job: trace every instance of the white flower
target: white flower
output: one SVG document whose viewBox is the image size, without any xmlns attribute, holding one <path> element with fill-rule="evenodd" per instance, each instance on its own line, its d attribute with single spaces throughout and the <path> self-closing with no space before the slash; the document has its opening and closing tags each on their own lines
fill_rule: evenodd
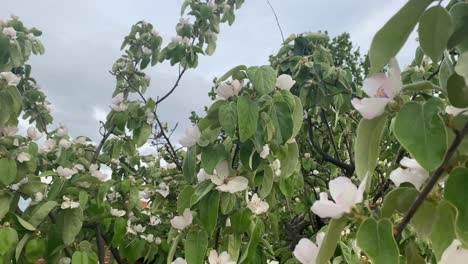
<svg viewBox="0 0 468 264">
<path fill-rule="evenodd" d="M 304 153 L 304 158 L 310 158 L 311 156 L 311 154 L 309 153 Z"/>
<path fill-rule="evenodd" d="M 71 263 L 71 259 L 67 257 L 62 257 L 59 261 L 59 263 L 57 264 L 69 264 Z"/>
<path fill-rule="evenodd" d="M 296 82 L 297 81 L 294 81 L 290 75 L 286 74 L 281 74 L 281 75 L 277 77 L 276 83 L 276 87 L 277 87 L 282 90 L 289 90 L 293 87 Z"/>
<path fill-rule="evenodd" d="M 16 39 L 17 35 L 16 37 L 17 34 L 16 30 L 12 27 L 5 27 L 2 32 L 5 35 L 11 38 L 12 39 Z"/>
<path fill-rule="evenodd" d="M 71 141 L 70 141 L 66 139 L 62 139 L 59 141 L 59 145 L 61 148 L 68 149 L 71 145 L 72 144 Z"/>
<path fill-rule="evenodd" d="M 30 161 L 31 159 L 31 158 L 30 154 L 25 152 L 21 152 L 17 157 L 17 160 L 21 163 L 23 163 L 25 161 Z"/>
<path fill-rule="evenodd" d="M 191 39 L 187 37 L 185 37 L 177 36 L 173 38 L 172 41 L 183 45 L 189 45 L 191 41 Z"/>
<path fill-rule="evenodd" d="M 222 100 L 227 99 L 232 96 L 237 96 L 239 93 L 242 87 L 242 85 L 238 80 L 234 80 L 230 83 L 232 84 L 223 83 L 219 84 L 219 85 L 216 89 L 216 93 Z"/>
<path fill-rule="evenodd" d="M 217 8 L 217 6 L 215 2 L 213 1 L 215 0 L 213 0 L 209 2 L 208 5 L 210 8 L 215 9 Z"/>
<path fill-rule="evenodd" d="M 155 116 L 153 112 L 147 112 L 146 115 L 146 120 L 147 124 L 152 125 L 153 125 L 153 124 L 155 120 Z"/>
<path fill-rule="evenodd" d="M 68 135 L 68 129 L 62 126 L 58 128 L 56 134 L 59 137 L 63 137 Z"/>
<path fill-rule="evenodd" d="M 146 240 L 147 242 L 152 243 L 154 240 L 155 239 L 153 234 L 147 234 L 149 235 L 144 236 L 146 235 L 142 235 L 140 236 L 141 238 Z"/>
<path fill-rule="evenodd" d="M 55 140 L 51 140 L 53 139 L 49 140 L 46 140 L 41 148 L 41 153 L 45 153 L 46 154 L 50 152 L 55 148 L 56 144 Z"/>
<path fill-rule="evenodd" d="M 12 184 L 8 187 L 12 190 L 15 191 L 19 190 L 20 186 L 20 184 Z"/>
<path fill-rule="evenodd" d="M 4 136 L 15 136 L 18 130 L 18 128 L 16 127 L 4 127 L 0 128 L 0 134 Z"/>
<path fill-rule="evenodd" d="M 151 55 L 152 54 L 152 50 L 146 47 L 142 47 L 142 52 L 146 55 Z"/>
<path fill-rule="evenodd" d="M 179 20 L 179 23 L 183 25 L 189 24 L 189 20 L 190 19 L 181 17 Z"/>
<path fill-rule="evenodd" d="M 63 196 L 63 200 L 64 200 L 61 205 L 61 209 L 66 209 L 71 208 L 69 209 L 78 208 L 80 206 L 79 202 L 77 202 L 70 200 L 71 199 L 65 196 Z"/>
<path fill-rule="evenodd" d="M 173 163 L 167 163 L 163 166 L 162 167 L 162 168 L 167 170 L 176 169 L 177 167 L 177 165 L 176 164 L 172 162 Z"/>
<path fill-rule="evenodd" d="M 44 196 L 42 192 L 38 192 L 34 193 L 34 200 L 35 202 L 39 202 L 43 200 Z"/>
<path fill-rule="evenodd" d="M 314 243 L 310 240 L 306 238 L 302 238 L 296 246 L 293 252 L 293 254 L 300 263 L 305 264 L 315 264 L 323 239 L 325 235 L 323 232 L 321 232 L 317 234 L 316 239 L 316 243 Z"/>
<path fill-rule="evenodd" d="M 252 197 L 250 201 L 247 201 L 247 206 L 254 214 L 259 215 L 267 212 L 269 208 L 269 204 L 266 202 L 261 200 L 255 192 Z"/>
<path fill-rule="evenodd" d="M 186 228 L 188 226 L 192 224 L 193 218 L 192 212 L 191 212 L 189 208 L 186 208 L 184 211 L 182 216 L 176 216 L 170 221 L 173 228 L 177 229 L 178 230 L 182 230 Z"/>
<path fill-rule="evenodd" d="M 17 86 L 21 80 L 21 77 L 18 76 L 11 72 L 1 72 L 0 75 L 1 78 L 6 80 L 8 84 L 8 85 L 13 86 Z"/>
<path fill-rule="evenodd" d="M 98 171 L 98 166 L 97 164 L 93 164 L 91 165 L 90 165 L 89 169 L 91 176 L 98 178 L 99 180 L 104 182 L 105 181 L 108 179 L 108 175 L 104 173 L 99 170 Z"/>
<path fill-rule="evenodd" d="M 160 237 L 156 237 L 154 241 L 156 245 L 160 245 L 162 243 L 162 239 Z"/>
<path fill-rule="evenodd" d="M 261 152 L 260 151 L 260 156 L 262 159 L 266 159 L 269 155 L 270 149 L 268 145 L 264 145 Z"/>
<path fill-rule="evenodd" d="M 217 185 L 216 189 L 222 192 L 236 193 L 247 189 L 248 185 L 248 179 L 242 176 L 229 177 L 230 173 L 229 166 L 228 162 L 225 160 L 218 163 L 215 170 L 214 175 L 211 175 L 211 181 L 216 185 Z"/>
<path fill-rule="evenodd" d="M 150 220 L 149 225 L 154 226 L 156 226 L 160 224 L 161 223 L 161 219 L 159 217 L 155 216 L 150 216 Z"/>
<path fill-rule="evenodd" d="M 362 202 L 366 184 L 367 176 L 366 176 L 359 186 L 359 189 L 353 184 L 349 178 L 345 177 L 338 177 L 334 179 L 329 182 L 329 188 L 331 195 L 335 202 L 328 200 L 328 194 L 325 192 L 320 193 L 320 200 L 314 202 L 313 206 L 311 208 L 312 212 L 322 218 L 330 217 L 337 219 L 341 217 L 345 213 L 349 213 L 354 206 L 354 205 Z"/>
<path fill-rule="evenodd" d="M 145 231 L 146 227 L 145 227 L 140 224 L 133 226 L 133 228 L 136 232 L 141 233 Z"/>
<path fill-rule="evenodd" d="M 200 138 L 201 137 L 201 133 L 198 127 L 199 126 L 194 125 L 196 126 L 188 127 L 185 131 L 185 135 L 179 141 L 180 144 L 185 147 L 190 147 L 196 144 Z"/>
<path fill-rule="evenodd" d="M 157 192 L 163 196 L 164 198 L 168 196 L 170 192 L 169 186 L 167 186 L 164 182 L 159 184 L 159 189 L 156 190 L 156 192 Z"/>
<path fill-rule="evenodd" d="M 360 99 L 354 98 L 351 102 L 354 108 L 366 119 L 372 119 L 383 114 L 388 103 L 392 102 L 394 98 L 400 91 L 402 89 L 401 72 L 397 61 L 394 58 L 390 60 L 389 65 L 388 76 L 383 73 L 377 73 L 369 77 L 364 81 L 362 89 L 369 97 L 368 98 Z"/>
<path fill-rule="evenodd" d="M 28 33 L 27 36 L 27 38 L 31 41 L 35 41 L 35 35 L 32 33 Z"/>
<path fill-rule="evenodd" d="M 68 180 L 69 179 L 75 174 L 77 173 L 77 171 L 69 168 L 64 168 L 61 166 L 59 166 L 56 170 L 56 171 L 60 177 L 62 177 Z"/>
<path fill-rule="evenodd" d="M 396 186 L 400 186 L 401 183 L 408 182 L 414 185 L 419 190 L 429 176 L 429 172 L 424 169 L 416 160 L 405 157 L 400 161 L 400 165 L 405 168 L 398 168 L 391 172 L 389 177 Z"/>
<path fill-rule="evenodd" d="M 212 175 L 207 174 L 205 170 L 202 167 L 199 172 L 197 174 L 197 178 L 198 182 L 201 182 L 206 180 L 210 180 L 211 176 Z"/>
<path fill-rule="evenodd" d="M 84 171 L 85 168 L 84 167 L 82 164 L 75 164 L 73 167 L 74 170 L 77 171 Z"/>
<path fill-rule="evenodd" d="M 315 175 L 318 175 L 319 173 L 319 171 L 317 170 L 313 170 L 313 172 L 311 172 Z"/>
<path fill-rule="evenodd" d="M 27 134 L 30 139 L 33 140 L 37 140 L 41 138 L 42 136 L 42 135 L 37 129 L 33 127 L 29 127 L 27 130 Z"/>
<path fill-rule="evenodd" d="M 224 251 L 219 256 L 216 250 L 211 250 L 208 259 L 209 264 L 236 264 L 236 262 L 232 260 L 228 252 Z"/>
<path fill-rule="evenodd" d="M 468 108 L 458 108 L 448 105 L 445 110 L 446 113 L 451 115 L 456 116 L 461 113 L 463 113 L 463 115 L 468 115 Z"/>
<path fill-rule="evenodd" d="M 275 260 L 268 260 L 267 264 L 279 264 L 279 262 Z"/>
<path fill-rule="evenodd" d="M 459 240 L 455 239 L 451 244 L 443 253 L 440 261 L 439 264 L 466 264 L 468 259 L 468 249 L 462 248 L 462 244 Z"/>
<path fill-rule="evenodd" d="M 118 217 L 121 217 L 125 215 L 127 213 L 123 210 L 120 210 L 113 208 L 112 207 L 110 211 L 111 215 Z"/>
<path fill-rule="evenodd" d="M 29 181 L 30 180 L 26 177 L 22 179 L 19 183 L 20 185 L 27 184 Z"/>
<path fill-rule="evenodd" d="M 180 257 L 177 258 L 177 259 L 172 262 L 172 264 L 187 264 L 186 260 Z"/>
<path fill-rule="evenodd" d="M 279 159 L 275 159 L 272 163 L 271 168 L 273 169 L 274 173 L 276 176 L 280 176 L 281 174 L 281 163 Z"/>
<path fill-rule="evenodd" d="M 111 108 L 116 112 L 122 112 L 127 110 L 128 106 L 126 102 L 125 101 L 124 95 L 123 93 L 119 93 L 112 98 L 112 104 Z"/>
<path fill-rule="evenodd" d="M 154 29 L 151 31 L 151 34 L 154 36 L 159 36 L 159 32 Z"/>
<path fill-rule="evenodd" d="M 13 145 L 19 147 L 17 146 L 21 146 L 20 145 L 18 138 L 14 138 L 13 143 Z"/>
<path fill-rule="evenodd" d="M 78 137 L 73 140 L 75 144 L 80 144 L 85 145 L 87 144 L 87 140 L 86 137 L 82 136 Z"/>
</svg>

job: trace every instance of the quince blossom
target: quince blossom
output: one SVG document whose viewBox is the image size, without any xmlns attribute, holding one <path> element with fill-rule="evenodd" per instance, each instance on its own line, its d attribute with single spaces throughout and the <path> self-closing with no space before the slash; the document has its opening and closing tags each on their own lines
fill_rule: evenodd
<svg viewBox="0 0 468 264">
<path fill-rule="evenodd" d="M 73 169 L 67 168 L 65 168 L 61 166 L 59 166 L 56 170 L 56 171 L 60 177 L 62 177 L 68 180 L 69 179 L 75 174 L 77 173 L 77 171 Z"/>
<path fill-rule="evenodd" d="M 202 167 L 199 172 L 197 174 L 197 178 L 198 182 L 203 182 L 201 181 L 209 180 L 211 179 L 211 175 L 207 174 L 205 170 Z"/>
<path fill-rule="evenodd" d="M 270 149 L 268 145 L 264 145 L 261 152 L 260 151 L 260 156 L 262 159 L 266 159 L 269 155 Z"/>
<path fill-rule="evenodd" d="M 443 253 L 440 261 L 439 264 L 463 264 L 467 263 L 468 257 L 468 249 L 464 248 L 461 248 L 462 244 L 459 240 L 455 239 L 452 243 Z"/>
<path fill-rule="evenodd" d="M 393 100 L 403 87 L 401 79 L 401 71 L 399 66 L 397 60 L 394 58 L 390 60 L 389 65 L 388 76 L 383 73 L 376 73 L 364 80 L 362 90 L 370 97 L 361 99 L 354 98 L 351 102 L 354 108 L 366 119 L 372 119 L 383 114 L 387 104 L 393 102 Z"/>
<path fill-rule="evenodd" d="M 416 160 L 405 157 L 400 161 L 400 165 L 404 168 L 398 168 L 391 172 L 389 177 L 396 186 L 400 186 L 401 183 L 408 182 L 414 185 L 419 190 L 429 176 L 429 172 L 424 169 Z"/>
<path fill-rule="evenodd" d="M 169 186 L 167 186 L 164 182 L 159 184 L 159 189 L 156 190 L 156 192 L 160 194 L 165 198 L 169 195 L 170 191 Z"/>
<path fill-rule="evenodd" d="M 121 217 L 125 215 L 127 213 L 123 210 L 119 210 L 115 208 L 111 208 L 110 212 L 111 214 L 112 215 L 117 217 Z"/>
<path fill-rule="evenodd" d="M 222 192 L 236 193 L 247 189 L 248 185 L 248 179 L 242 176 L 237 176 L 233 177 L 229 176 L 230 172 L 228 163 L 226 160 L 219 162 L 216 168 L 214 175 L 211 175 L 211 182 L 217 185 L 216 189 Z"/>
<path fill-rule="evenodd" d="M 294 81 L 290 75 L 286 74 L 281 74 L 281 75 L 277 77 L 276 83 L 276 87 L 277 87 L 282 90 L 289 90 L 293 87 L 296 82 L 297 81 Z"/>
<path fill-rule="evenodd" d="M 127 110 L 128 106 L 126 102 L 125 101 L 124 95 L 123 93 L 119 93 L 113 97 L 112 100 L 112 104 L 111 108 L 116 112 L 122 112 Z"/>
<path fill-rule="evenodd" d="M 81 203 L 73 201 L 69 198 L 65 196 L 63 196 L 63 200 L 64 200 L 61 205 L 61 209 L 66 209 L 70 208 L 71 209 L 77 208 L 81 205 L 79 204 Z"/>
<path fill-rule="evenodd" d="M 302 238 L 296 246 L 293 252 L 293 254 L 300 263 L 305 264 L 314 264 L 316 263 L 316 259 L 318 255 L 325 233 L 321 232 L 317 234 L 316 239 L 316 243 L 314 243 L 310 240 L 306 238 Z"/>
<path fill-rule="evenodd" d="M 237 80 L 232 80 L 231 84 L 225 83 L 221 83 L 216 89 L 216 93 L 220 100 L 225 100 L 233 96 L 237 96 L 242 88 L 242 83 Z"/>
<path fill-rule="evenodd" d="M 250 201 L 247 201 L 247 206 L 254 214 L 259 215 L 267 212 L 269 208 L 269 204 L 266 202 L 261 200 L 255 192 L 252 197 Z"/>
<path fill-rule="evenodd" d="M 190 147 L 196 144 L 200 138 L 201 137 L 201 133 L 197 125 L 194 126 L 186 128 L 184 137 L 182 137 L 179 141 L 180 144 L 185 147 Z"/>
<path fill-rule="evenodd" d="M 170 221 L 173 228 L 177 229 L 178 230 L 182 230 L 186 228 L 188 226 L 192 224 L 193 218 L 192 212 L 191 212 L 189 208 L 186 208 L 184 211 L 182 216 L 176 216 Z"/>
<path fill-rule="evenodd" d="M 445 110 L 446 113 L 451 115 L 456 116 L 460 114 L 461 112 L 464 115 L 468 115 L 468 108 L 459 108 L 451 106 L 447 106 Z"/>
<path fill-rule="evenodd" d="M 104 182 L 105 181 L 108 179 L 108 175 L 104 173 L 99 170 L 98 171 L 98 166 L 97 164 L 93 164 L 91 165 L 90 165 L 89 169 L 91 176 L 98 178 L 99 180 Z"/>
<path fill-rule="evenodd" d="M 180 257 L 177 258 L 177 259 L 172 262 L 172 264 L 187 264 L 186 260 Z"/>
<path fill-rule="evenodd" d="M 13 86 L 17 86 L 21 80 L 21 77 L 18 76 L 11 72 L 1 72 L 0 75 L 1 78 L 6 80 L 8 84 L 9 85 Z"/>
<path fill-rule="evenodd" d="M 367 176 L 366 176 L 359 186 L 358 188 L 353 184 L 349 178 L 345 177 L 338 177 L 334 179 L 329 182 L 329 188 L 331 195 L 335 202 L 328 199 L 328 194 L 325 192 L 320 193 L 320 200 L 314 202 L 313 206 L 311 208 L 312 212 L 322 218 L 326 218 L 329 217 L 337 219 L 341 217 L 345 213 L 349 213 L 355 204 L 361 203 L 363 200 L 363 194 L 366 186 Z"/>
<path fill-rule="evenodd" d="M 4 128 L 0 128 L 0 135 L 7 136 L 15 136 L 18 130 L 18 128 L 16 127 L 2 127 Z"/>
<path fill-rule="evenodd" d="M 15 39 L 17 38 L 17 34 L 16 30 L 12 27 L 5 27 L 2 32 L 5 35 L 11 38 L 11 39 Z"/>
<path fill-rule="evenodd" d="M 30 139 L 35 141 L 36 140 L 40 139 L 42 136 L 42 135 L 37 129 L 33 127 L 29 127 L 27 130 L 27 134 Z"/>
<path fill-rule="evenodd" d="M 26 161 L 30 161 L 31 159 L 31 158 L 30 154 L 25 152 L 21 152 L 17 157 L 17 160 L 21 163 L 25 162 Z"/>
<path fill-rule="evenodd" d="M 217 251 L 215 250 L 211 250 L 208 259 L 209 264 L 236 264 L 236 262 L 232 260 L 228 252 L 225 251 L 218 255 Z"/>
</svg>

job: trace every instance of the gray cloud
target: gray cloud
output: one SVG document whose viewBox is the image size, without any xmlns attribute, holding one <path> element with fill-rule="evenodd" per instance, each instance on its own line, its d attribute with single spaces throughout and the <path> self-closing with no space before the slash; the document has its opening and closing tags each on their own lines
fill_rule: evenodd
<svg viewBox="0 0 468 264">
<path fill-rule="evenodd" d="M 7 18 L 11 13 L 19 16 L 27 25 L 40 28 L 44 33 L 41 39 L 46 47 L 46 55 L 31 58 L 33 73 L 47 94 L 55 109 L 56 122 L 66 125 L 74 135 L 88 135 L 97 141 L 99 125 L 97 119 L 104 117 L 109 108 L 111 96 L 115 83 L 113 77 L 108 72 L 112 64 L 120 55 L 119 48 L 122 40 L 136 21 L 145 20 L 152 23 L 165 39 L 169 40 L 174 35 L 182 1 L 143 0 L 135 1 L 111 0 L 91 0 L 69 1 L 47 0 L 36 1 L 26 0 L 14 0 L 3 4 L 0 13 L 0 18 Z M 267 64 L 269 55 L 275 53 L 281 44 L 281 38 L 273 15 L 265 0 L 248 0 L 242 9 L 238 11 L 236 21 L 232 27 L 223 26 L 218 41 L 218 48 L 214 56 L 201 58 L 198 68 L 188 72 L 173 95 L 160 106 L 161 117 L 172 125 L 179 122 L 179 129 L 175 135 L 176 139 L 188 124 L 188 116 L 192 110 L 202 111 L 204 105 L 210 104 L 207 94 L 211 86 L 211 81 L 214 76 L 219 76 L 232 67 L 241 64 L 252 65 Z M 363 0 L 359 1 L 339 0 L 322 1 L 316 0 L 271 0 L 278 14 L 285 35 L 307 31 L 328 30 L 332 36 L 344 32 L 350 32 L 356 44 L 366 51 L 373 35 L 403 4 L 405 0 Z M 154 97 L 163 95 L 172 85 L 176 77 L 177 69 L 164 64 L 148 70 L 148 74 L 152 77 L 152 84 L 148 93 Z M 409 52 L 405 52 L 399 55 L 401 61 L 409 63 L 414 48 Z M 408 46 L 412 49 L 415 45 L 413 41 Z"/>
</svg>

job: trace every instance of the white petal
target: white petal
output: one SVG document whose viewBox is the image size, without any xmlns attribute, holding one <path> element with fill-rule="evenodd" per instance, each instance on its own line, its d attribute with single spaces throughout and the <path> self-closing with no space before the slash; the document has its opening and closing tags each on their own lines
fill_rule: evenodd
<svg viewBox="0 0 468 264">
<path fill-rule="evenodd" d="M 239 192 L 247 189 L 248 185 L 248 179 L 244 177 L 240 176 L 239 176 L 229 179 L 229 181 L 227 183 L 216 187 L 216 189 L 222 192 L 226 192 L 233 193 Z"/>
<path fill-rule="evenodd" d="M 337 177 L 329 182 L 329 188 L 331 196 L 337 205 L 343 208 L 348 213 L 354 205 L 355 201 L 357 192 L 357 188 L 348 177 Z"/>
<path fill-rule="evenodd" d="M 336 219 L 340 218 L 345 212 L 345 210 L 344 209 L 333 202 L 329 200 L 324 199 L 320 199 L 320 200 L 314 202 L 314 203 L 311 208 L 312 212 L 322 218 L 326 218 L 330 217 Z"/>
<path fill-rule="evenodd" d="M 304 238 L 302 238 L 296 246 L 293 252 L 293 255 L 303 264 L 315 264 L 319 249 L 313 242 L 308 239 Z"/>
<path fill-rule="evenodd" d="M 385 91 L 384 87 L 392 85 L 391 84 L 389 78 L 383 73 L 377 73 L 365 79 L 363 83 L 362 90 L 370 97 L 384 97 L 384 93 Z"/>
<path fill-rule="evenodd" d="M 462 245 L 460 241 L 456 239 L 451 244 L 443 253 L 440 261 L 439 264 L 466 264 L 468 259 L 468 249 L 462 248 L 461 245 Z"/>
<path fill-rule="evenodd" d="M 363 200 L 363 195 L 365 191 L 368 179 L 368 175 L 367 174 L 361 182 L 356 193 L 355 202 L 353 203 L 357 204 L 362 202 Z"/>
<path fill-rule="evenodd" d="M 218 254 L 216 250 L 211 250 L 208 258 L 209 264 L 217 264 L 218 262 Z"/>
<path fill-rule="evenodd" d="M 286 74 L 281 74 L 281 75 L 277 77 L 276 83 L 276 87 L 283 90 L 289 90 L 293 87 L 296 82 L 297 81 L 294 81 L 290 75 Z"/>
<path fill-rule="evenodd" d="M 464 115 L 468 115 L 468 108 L 458 108 L 448 105 L 445 110 L 446 113 L 451 115 L 456 116 L 461 113 L 463 112 Z"/>
<path fill-rule="evenodd" d="M 401 90 L 403 86 L 401 78 L 401 71 L 398 62 L 395 57 L 389 60 L 389 67 L 388 74 L 391 85 L 387 87 L 384 88 L 386 88 L 386 92 L 389 98 L 394 98 Z"/>
<path fill-rule="evenodd" d="M 387 98 L 366 98 L 360 99 L 354 98 L 351 102 L 354 108 L 366 119 L 372 119 L 379 116 L 383 114 L 386 106 L 391 100 Z"/>
</svg>

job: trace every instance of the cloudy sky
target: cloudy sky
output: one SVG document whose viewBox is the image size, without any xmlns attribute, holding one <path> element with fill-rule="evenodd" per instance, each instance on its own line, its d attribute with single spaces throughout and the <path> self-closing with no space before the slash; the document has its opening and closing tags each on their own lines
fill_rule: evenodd
<svg viewBox="0 0 468 264">
<path fill-rule="evenodd" d="M 175 26 L 179 18 L 180 7 L 183 0 L 81 0 L 70 1 L 58 0 L 16 0 L 3 3 L 0 12 L 0 19 L 6 19 L 12 14 L 19 16 L 29 27 L 35 26 L 43 31 L 42 41 L 46 48 L 46 55 L 33 57 L 30 62 L 33 67 L 33 74 L 46 92 L 53 106 L 55 120 L 69 128 L 73 136 L 86 135 L 98 141 L 99 120 L 103 120 L 110 107 L 111 94 L 115 86 L 114 78 L 108 72 L 112 64 L 121 54 L 119 49 L 121 42 L 133 24 L 140 20 L 145 20 L 153 24 L 167 42 L 175 35 Z M 163 120 L 169 121 L 171 126 L 179 123 L 178 129 L 174 136 L 176 140 L 188 124 L 189 111 L 195 110 L 201 113 L 203 106 L 210 102 L 207 96 L 213 77 L 222 75 L 226 71 L 236 65 L 243 64 L 250 66 L 268 64 L 268 56 L 276 52 L 281 44 L 281 36 L 270 8 L 265 0 L 246 0 L 244 6 L 238 11 L 234 26 L 222 26 L 218 41 L 218 48 L 213 56 L 201 58 L 198 68 L 190 71 L 185 75 L 178 89 L 159 108 Z M 275 8 L 285 35 L 310 31 L 327 30 L 332 36 L 349 31 L 355 43 L 366 53 L 373 35 L 406 1 L 402 0 L 270 0 Z M 166 65 L 157 65 L 146 72 L 153 79 L 149 94 L 154 97 L 164 94 L 176 79 L 177 69 Z M 412 40 L 398 56 L 402 65 L 408 64 L 411 60 L 416 44 Z"/>
</svg>

